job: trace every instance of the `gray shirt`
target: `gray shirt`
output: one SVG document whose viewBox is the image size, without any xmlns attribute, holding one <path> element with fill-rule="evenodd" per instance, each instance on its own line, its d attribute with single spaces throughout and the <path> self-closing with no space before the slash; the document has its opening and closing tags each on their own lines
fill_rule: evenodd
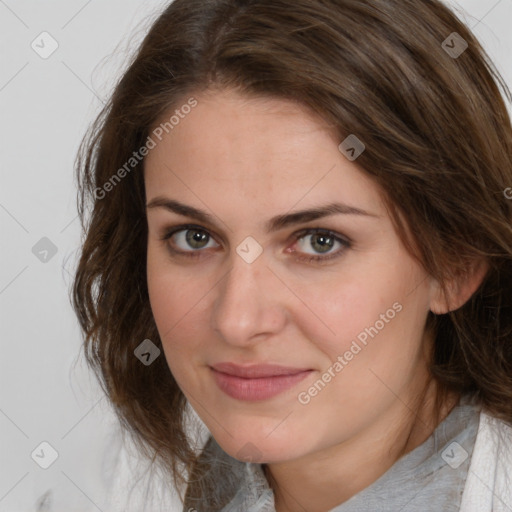
<svg viewBox="0 0 512 512">
<path fill-rule="evenodd" d="M 420 512 L 430 511 L 457 512 L 459 508 L 479 424 L 479 414 L 481 409 L 474 400 L 464 395 L 459 403 L 437 427 L 427 440 L 410 452 L 402 457 L 376 481 L 343 503 L 333 508 L 330 512 L 401 512 Z M 209 444 L 214 462 L 210 475 L 217 478 L 216 497 L 209 502 L 223 503 L 222 507 L 209 509 L 223 512 L 275 512 L 273 491 L 269 486 L 260 464 L 242 462 L 234 459 L 225 453 L 212 438 Z M 184 511 L 194 506 L 198 510 L 205 510 L 205 504 L 186 503 Z"/>
</svg>

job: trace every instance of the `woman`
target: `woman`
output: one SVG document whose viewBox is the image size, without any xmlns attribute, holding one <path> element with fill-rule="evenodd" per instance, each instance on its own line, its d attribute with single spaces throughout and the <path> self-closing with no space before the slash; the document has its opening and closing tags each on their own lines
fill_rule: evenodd
<svg viewBox="0 0 512 512">
<path fill-rule="evenodd" d="M 74 287 L 74 304 L 85 335 L 86 354 L 124 426 L 143 453 L 165 472 L 161 485 L 170 487 L 171 478 L 184 496 L 183 510 L 253 512 L 399 510 L 512 510 L 512 204 L 505 193 L 512 183 L 512 129 L 498 84 L 511 95 L 473 34 L 437 0 L 300 0 L 296 1 L 176 0 L 157 19 L 82 147 L 78 166 L 81 194 L 79 207 L 86 233 Z M 196 414 L 208 431 L 203 443 L 194 447 L 187 413 Z M 85 224 L 86 203 L 92 199 L 91 219 Z"/>
</svg>

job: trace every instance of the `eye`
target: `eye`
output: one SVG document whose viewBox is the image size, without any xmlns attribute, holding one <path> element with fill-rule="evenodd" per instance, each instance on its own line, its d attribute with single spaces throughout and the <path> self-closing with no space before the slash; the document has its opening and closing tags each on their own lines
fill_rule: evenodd
<svg viewBox="0 0 512 512">
<path fill-rule="evenodd" d="M 200 256 L 201 249 L 211 248 L 208 243 L 214 240 L 207 231 L 198 226 L 188 225 L 184 225 L 172 229 L 166 232 L 162 238 L 162 240 L 172 240 L 172 244 L 167 244 L 171 253 L 188 257 L 195 257 Z M 179 248 L 175 250 L 174 245 Z"/>
<path fill-rule="evenodd" d="M 298 252 L 307 255 L 297 257 L 297 260 L 309 262 L 313 261 L 320 262 L 339 257 L 351 246 L 350 241 L 336 234 L 331 231 L 320 228 L 312 228 L 295 234 L 297 241 L 296 245 L 300 247 L 299 251 L 293 250 L 287 251 L 295 254 Z M 308 254 L 307 249 L 311 249 L 314 251 Z M 332 250 L 338 244 L 338 250 Z"/>
<path fill-rule="evenodd" d="M 328 230 L 320 228 L 309 228 L 292 235 L 296 242 L 286 252 L 293 254 L 297 261 L 314 262 L 320 263 L 341 256 L 351 245 L 350 240 Z M 170 241 L 167 246 L 172 255 L 195 258 L 200 257 L 203 249 L 214 248 L 218 245 L 206 229 L 193 225 L 182 225 L 167 230 L 160 240 Z M 293 249 L 294 246 L 299 246 L 299 250 Z M 331 250 L 337 246 L 338 250 Z"/>
</svg>

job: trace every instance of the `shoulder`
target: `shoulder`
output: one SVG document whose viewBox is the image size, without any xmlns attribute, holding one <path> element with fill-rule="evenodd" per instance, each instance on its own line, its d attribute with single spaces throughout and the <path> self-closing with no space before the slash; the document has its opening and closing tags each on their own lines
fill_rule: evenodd
<svg viewBox="0 0 512 512">
<path fill-rule="evenodd" d="M 508 490 L 508 494 L 510 510 L 512 510 L 512 425 L 500 419 L 483 412 L 481 414 L 482 430 L 487 433 L 487 437 L 489 441 L 488 445 L 495 455 L 496 473 L 496 478 L 497 482 L 503 482 Z"/>
<path fill-rule="evenodd" d="M 507 460 L 510 465 L 507 469 L 512 470 L 512 424 L 508 423 L 503 420 L 492 415 L 482 410 L 480 413 L 480 423 L 475 448 L 480 445 L 480 450 L 484 447 L 489 450 L 497 456 L 499 455 L 499 460 Z"/>
<path fill-rule="evenodd" d="M 512 426 L 506 422 L 482 410 L 480 414 L 479 427 L 468 472 L 460 510 L 462 512 L 504 512 L 512 510 Z"/>
<path fill-rule="evenodd" d="M 117 422 L 113 427 L 111 434 L 105 443 L 105 451 L 101 470 L 104 481 L 106 501 L 106 509 L 110 512 L 166 512 L 170 510 L 181 510 L 182 504 L 178 494 L 166 477 L 153 466 L 151 462 L 138 451 L 130 436 Z"/>
</svg>

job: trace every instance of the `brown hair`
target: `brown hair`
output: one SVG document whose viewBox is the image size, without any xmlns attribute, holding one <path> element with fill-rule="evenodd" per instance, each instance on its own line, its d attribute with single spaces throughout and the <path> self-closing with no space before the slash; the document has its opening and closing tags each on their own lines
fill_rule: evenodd
<svg viewBox="0 0 512 512">
<path fill-rule="evenodd" d="M 85 355 L 121 421 L 144 453 L 170 471 L 178 487 L 186 482 L 180 470 L 192 471 L 196 457 L 182 425 L 186 401 L 162 356 L 146 367 L 134 355 L 134 350 L 145 338 L 162 347 L 149 304 L 146 276 L 147 235 L 143 159 L 106 191 L 105 185 L 146 141 L 155 122 L 190 96 L 211 87 L 232 87 L 248 95 L 292 99 L 310 108 L 337 129 L 340 142 L 353 133 L 367 146 L 356 163 L 382 187 L 400 237 L 413 254 L 417 256 L 429 274 L 442 281 L 453 275 L 464 275 L 470 262 L 483 257 L 490 267 L 481 286 L 461 308 L 444 315 L 428 314 L 427 327 L 435 333 L 431 370 L 442 394 L 448 390 L 473 395 L 488 412 L 512 424 L 512 203 L 503 193 L 512 183 L 512 133 L 510 119 L 500 89 L 511 99 L 507 86 L 470 30 L 439 0 L 174 0 L 156 20 L 108 102 L 83 141 L 77 160 L 79 215 L 86 235 L 74 282 L 73 303 L 84 333 Z M 468 48 L 459 56 L 449 55 L 443 42 L 455 31 L 467 42 Z M 408 239 L 400 214 L 413 229 L 412 240 Z"/>
</svg>

